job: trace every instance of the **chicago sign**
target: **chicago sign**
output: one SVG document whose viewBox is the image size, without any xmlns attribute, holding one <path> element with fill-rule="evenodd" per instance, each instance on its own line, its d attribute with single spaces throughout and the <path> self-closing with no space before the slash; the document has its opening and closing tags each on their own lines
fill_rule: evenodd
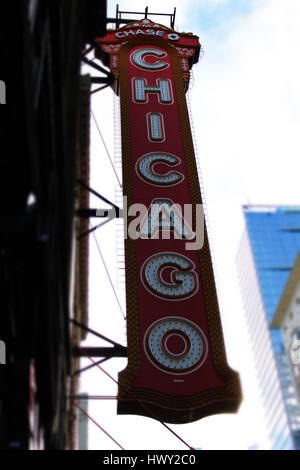
<svg viewBox="0 0 300 470">
<path fill-rule="evenodd" d="M 186 250 L 184 237 L 154 237 L 126 238 L 125 244 L 128 362 L 127 368 L 119 373 L 118 414 L 138 414 L 173 423 L 183 423 L 190 422 L 211 414 L 236 411 L 241 400 L 239 377 L 227 364 L 211 258 L 206 230 L 204 225 L 204 239 L 201 249 Z M 146 19 L 125 26 L 113 31 L 109 31 L 105 37 L 97 38 L 97 55 L 115 76 L 114 90 L 121 96 L 121 110 L 123 186 L 128 205 L 139 204 L 150 207 L 153 200 L 192 206 L 192 223 L 196 224 L 197 206 L 202 203 L 185 95 L 189 81 L 189 70 L 199 57 L 200 45 L 197 37 L 189 33 L 180 33 Z"/>
</svg>

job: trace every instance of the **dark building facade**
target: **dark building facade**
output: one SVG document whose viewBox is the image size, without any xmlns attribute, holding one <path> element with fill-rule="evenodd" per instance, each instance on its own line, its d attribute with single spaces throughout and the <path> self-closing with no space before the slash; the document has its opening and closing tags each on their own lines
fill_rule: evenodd
<svg viewBox="0 0 300 470">
<path fill-rule="evenodd" d="M 88 150 L 89 90 L 87 83 L 80 77 L 80 64 L 83 50 L 106 31 L 106 2 L 98 0 L 23 0 L 15 2 L 2 2 L 0 22 L 0 79 L 6 84 L 6 104 L 1 106 L 0 150 L 0 303 L 1 311 L 0 340 L 6 344 L 6 364 L 0 365 L 0 449 L 25 448 L 42 445 L 45 449 L 62 449 L 68 447 L 68 389 L 71 371 L 71 342 L 70 317 L 75 313 L 70 311 L 70 291 L 72 276 L 72 253 L 78 253 L 77 280 L 81 277 L 80 292 L 76 291 L 75 309 L 85 316 L 86 289 L 87 243 L 84 241 L 74 249 L 74 231 L 87 229 L 86 222 L 74 223 L 75 206 L 89 203 L 86 196 L 76 185 L 76 177 L 88 182 Z"/>
</svg>

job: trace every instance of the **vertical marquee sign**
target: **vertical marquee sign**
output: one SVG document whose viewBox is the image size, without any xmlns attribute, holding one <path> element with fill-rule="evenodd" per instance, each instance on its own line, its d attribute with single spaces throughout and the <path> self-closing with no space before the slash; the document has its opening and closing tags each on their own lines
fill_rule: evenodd
<svg viewBox="0 0 300 470">
<path fill-rule="evenodd" d="M 128 365 L 119 375 L 118 414 L 140 414 L 173 423 L 187 423 L 211 414 L 237 411 L 241 398 L 239 376 L 227 364 L 208 240 L 205 228 L 202 249 L 187 249 L 186 240 L 178 237 L 126 237 L 125 249 L 128 357 Z M 161 204 L 189 204 L 192 209 L 192 224 L 196 225 L 196 204 L 202 204 L 185 96 L 189 78 L 189 69 L 198 59 L 200 47 L 197 37 L 190 34 L 179 34 L 173 30 L 145 19 L 108 32 L 104 38 L 97 39 L 97 56 L 109 67 L 116 79 L 115 84 L 121 100 L 122 153 L 123 165 L 123 189 L 128 202 L 130 223 L 130 208 L 134 204 L 142 204 L 148 208 L 157 200 Z"/>
</svg>

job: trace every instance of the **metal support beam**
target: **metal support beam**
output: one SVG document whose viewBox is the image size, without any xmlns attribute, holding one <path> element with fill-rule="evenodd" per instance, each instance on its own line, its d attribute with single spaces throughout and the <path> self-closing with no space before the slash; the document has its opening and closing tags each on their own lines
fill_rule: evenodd
<svg viewBox="0 0 300 470">
<path fill-rule="evenodd" d="M 77 240 L 79 240 L 88 235 L 89 235 L 96 230 L 102 226 L 103 226 L 111 220 L 111 218 L 107 218 L 107 219 L 93 227 L 92 227 L 86 231 L 82 232 L 77 236 Z"/>
<path fill-rule="evenodd" d="M 90 94 L 93 94 L 108 87 L 112 85 L 115 79 L 114 78 L 113 74 L 109 71 L 108 71 L 93 61 L 86 58 L 87 53 L 90 52 L 90 47 L 85 55 L 84 53 L 82 57 L 82 62 L 92 67 L 102 73 L 105 74 L 105 77 L 101 77 L 93 76 L 91 78 L 91 84 L 103 84 L 103 86 L 97 88 L 91 91 Z"/>
<path fill-rule="evenodd" d="M 98 92 L 108 87 L 109 85 L 110 84 L 106 84 L 102 86 L 95 89 L 90 92 L 90 94 L 93 94 Z"/>
<path fill-rule="evenodd" d="M 73 347 L 73 355 L 76 357 L 99 357 L 104 358 L 123 357 L 127 357 L 127 350 L 124 346 L 118 345 L 120 346 L 108 347 L 79 347 L 77 346 Z"/>
<path fill-rule="evenodd" d="M 115 213 L 118 212 L 114 209 L 99 209 L 83 208 L 79 208 L 76 210 L 76 214 L 78 217 L 85 218 L 103 218 L 107 217 L 112 218 L 119 218 L 121 217 L 120 213 Z"/>
<path fill-rule="evenodd" d="M 94 48 L 95 47 L 93 43 L 92 45 L 88 46 L 83 52 L 84 53 L 82 53 L 84 57 L 91 52 Z"/>
<path fill-rule="evenodd" d="M 81 323 L 74 319 L 71 319 L 70 322 L 74 324 L 76 326 L 86 331 L 103 340 L 108 342 L 113 345 L 117 347 L 123 348 L 125 347 L 121 345 L 113 340 L 110 339 L 98 332 Z"/>
<path fill-rule="evenodd" d="M 86 371 L 110 359 L 108 358 L 110 357 L 106 357 L 98 361 L 80 369 L 78 369 L 71 374 L 73 376 L 75 376 L 81 374 L 81 373 Z"/>
<path fill-rule="evenodd" d="M 78 357 L 98 357 L 102 358 L 102 359 L 89 365 L 77 370 L 72 373 L 72 376 L 78 375 L 85 371 L 90 369 L 95 366 L 115 357 L 127 357 L 127 348 L 112 340 L 92 329 L 74 319 L 72 319 L 69 321 L 76 326 L 83 329 L 88 332 L 99 338 L 108 342 L 114 346 L 112 347 L 87 347 L 75 346 L 72 348 L 72 352 L 73 356 Z"/>
<path fill-rule="evenodd" d="M 101 200 L 112 206 L 115 209 L 116 213 L 116 217 L 119 217 L 120 212 L 120 208 L 110 201 L 90 187 L 80 179 L 77 179 L 77 182 L 83 187 L 96 196 Z"/>
<path fill-rule="evenodd" d="M 89 395 L 85 396 L 85 399 L 90 400 L 116 400 L 117 398 L 117 396 L 109 395 Z M 69 398 L 72 399 L 79 399 L 83 397 L 80 395 L 70 395 Z"/>
<path fill-rule="evenodd" d="M 105 84 L 110 85 L 112 82 L 110 78 L 108 77 L 102 77 L 92 76 L 91 79 L 91 83 L 96 84 L 102 83 Z"/>
<path fill-rule="evenodd" d="M 114 218 L 118 218 L 122 217 L 122 213 L 120 208 L 100 194 L 85 184 L 82 180 L 78 179 L 77 182 L 82 186 L 101 200 L 112 206 L 112 209 L 99 209 L 79 208 L 76 212 L 77 216 L 86 218 L 95 217 L 108 218 L 107 220 L 95 226 L 84 232 L 80 233 L 77 237 L 78 240 L 88 235 Z"/>
<path fill-rule="evenodd" d="M 103 73 L 108 77 L 110 76 L 114 77 L 113 76 L 110 71 L 107 70 L 102 67 L 98 64 L 90 60 L 83 56 L 82 59 L 83 62 L 97 70 Z"/>
</svg>

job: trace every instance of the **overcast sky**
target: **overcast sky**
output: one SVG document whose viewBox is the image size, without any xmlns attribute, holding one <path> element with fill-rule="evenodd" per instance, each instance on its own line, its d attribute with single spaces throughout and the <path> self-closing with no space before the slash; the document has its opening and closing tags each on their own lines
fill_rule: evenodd
<svg viewBox="0 0 300 470">
<path fill-rule="evenodd" d="M 238 414 L 209 417 L 191 424 L 171 426 L 191 445 L 205 449 L 245 449 L 254 444 L 266 445 L 261 409 L 252 363 L 238 281 L 235 260 L 244 226 L 241 204 L 299 204 L 300 66 L 298 49 L 300 42 L 300 0 L 187 0 L 178 4 L 174 1 L 140 1 L 118 0 L 120 10 L 143 11 L 148 4 L 150 12 L 170 13 L 177 7 L 175 24 L 179 31 L 190 31 L 199 36 L 205 55 L 193 69 L 193 86 L 189 92 L 199 160 L 203 179 L 211 246 L 215 259 L 214 267 L 229 365 L 240 372 L 245 399 Z M 153 419 L 133 416 L 117 416 L 116 401 L 90 402 L 89 412 L 127 449 L 185 449 L 184 445 Z M 125 323 L 108 280 L 93 237 L 91 235 L 90 292 L 90 326 L 124 345 L 126 340 Z M 91 151 L 92 163 L 91 186 L 114 202 L 117 182 L 93 121 L 91 127 Z M 110 89 L 94 95 L 92 106 L 110 153 L 114 156 L 114 133 L 113 93 Z M 111 222 L 97 232 L 98 242 L 124 309 L 124 291 L 117 280 L 115 222 Z M 91 394 L 116 395 L 116 386 L 100 370 L 82 375 L 82 390 Z M 117 449 L 115 445 L 91 423 L 89 445 L 91 449 Z M 125 367 L 127 361 L 113 359 L 102 366 L 116 378 L 119 371 Z M 108 1 L 108 17 L 115 15 L 115 1 Z M 100 202 L 92 198 L 90 207 L 105 207 Z M 88 338 L 88 344 L 101 345 L 97 338 Z"/>
</svg>

